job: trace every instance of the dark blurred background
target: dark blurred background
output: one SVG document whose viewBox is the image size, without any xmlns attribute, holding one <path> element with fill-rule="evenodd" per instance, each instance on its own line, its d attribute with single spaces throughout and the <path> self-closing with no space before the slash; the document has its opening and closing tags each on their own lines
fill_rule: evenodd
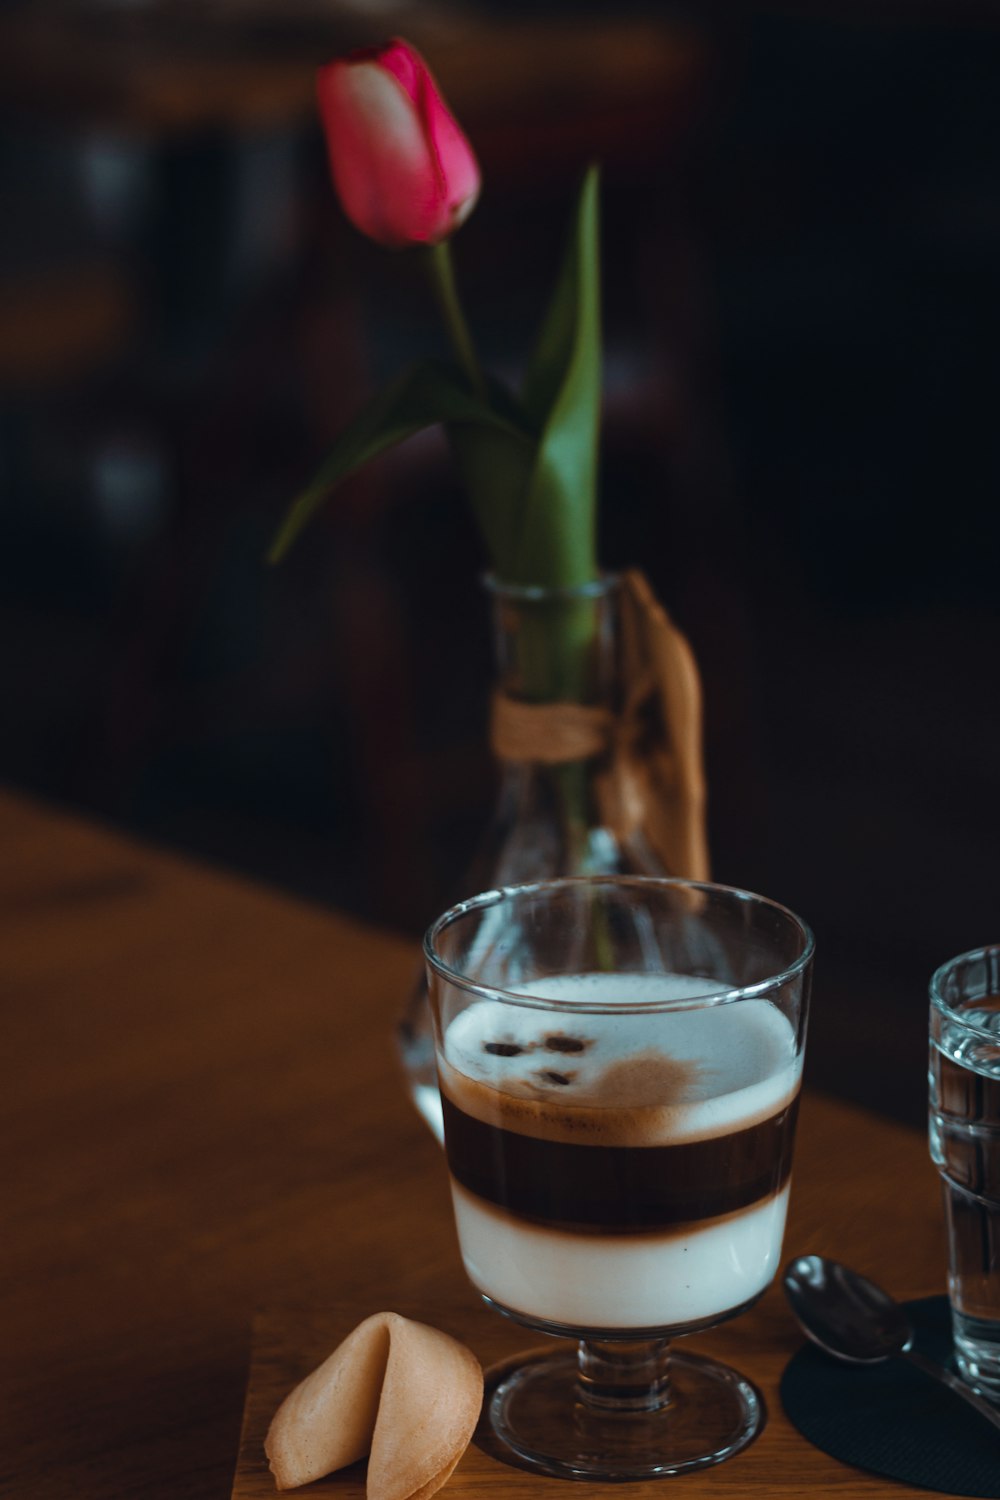
<svg viewBox="0 0 1000 1500">
<path fill-rule="evenodd" d="M 607 350 L 602 522 L 605 565 L 641 564 L 694 645 L 704 674 L 713 873 L 787 901 L 815 925 L 819 951 L 809 1073 L 816 1083 L 919 1124 L 924 1113 L 927 976 L 948 956 L 997 937 L 998 390 L 1000 327 L 1000 26 L 995 6 L 953 3 L 797 6 L 315 4 L 263 0 L 55 5 L 0 6 L 2 245 L 0 252 L 0 775 L 11 785 L 414 935 L 447 897 L 488 812 L 495 780 L 483 733 L 492 663 L 480 548 L 439 438 L 417 439 L 346 486 L 281 569 L 262 560 L 285 505 L 364 394 L 416 355 L 445 348 L 415 263 L 366 244 L 342 219 L 329 186 L 312 102 L 314 66 L 339 50 L 401 32 L 423 49 L 481 157 L 486 191 L 455 247 L 467 304 L 486 361 L 514 379 L 547 295 L 579 175 L 602 158 Z"/>
</svg>

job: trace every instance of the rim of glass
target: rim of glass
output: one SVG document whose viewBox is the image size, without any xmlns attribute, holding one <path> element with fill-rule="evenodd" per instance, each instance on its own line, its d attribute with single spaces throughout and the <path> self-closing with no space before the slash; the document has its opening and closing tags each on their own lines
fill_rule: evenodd
<svg viewBox="0 0 1000 1500">
<path fill-rule="evenodd" d="M 930 995 L 932 1004 L 952 1017 L 966 1030 L 992 1043 L 997 1042 L 996 1033 L 970 1020 L 955 1008 L 955 1002 L 947 998 L 943 991 L 943 984 L 958 966 L 986 960 L 990 955 L 1000 955 L 1000 943 L 985 945 L 959 954 L 941 964 L 932 974 L 930 982 Z"/>
<path fill-rule="evenodd" d="M 509 583 L 502 580 L 493 572 L 484 572 L 481 577 L 482 584 L 487 591 L 496 597 L 522 602 L 568 602 L 599 598 L 611 593 L 620 586 L 622 576 L 618 573 L 602 573 L 598 578 L 582 584 L 546 586 L 542 585 Z"/>
<path fill-rule="evenodd" d="M 707 1008 L 764 995 L 804 973 L 812 959 L 816 943 L 811 928 L 789 908 L 776 901 L 739 887 L 670 877 L 608 875 L 569 877 L 498 887 L 465 900 L 448 909 L 428 928 L 423 940 L 424 957 L 436 974 L 453 986 L 484 999 L 492 999 L 521 1008 L 550 1011 L 557 1008 L 580 1014 L 639 1014 Z M 676 1000 L 635 1002 L 626 1005 L 595 1001 L 564 1002 L 489 985 L 469 977 L 452 967 L 437 953 L 435 945 L 440 934 L 469 914 L 510 898 L 575 887 L 595 887 L 603 885 L 618 888 L 670 888 L 729 895 L 740 901 L 765 906 L 788 920 L 801 939 L 801 951 L 794 961 L 780 971 L 750 985 L 740 986 Z"/>
</svg>

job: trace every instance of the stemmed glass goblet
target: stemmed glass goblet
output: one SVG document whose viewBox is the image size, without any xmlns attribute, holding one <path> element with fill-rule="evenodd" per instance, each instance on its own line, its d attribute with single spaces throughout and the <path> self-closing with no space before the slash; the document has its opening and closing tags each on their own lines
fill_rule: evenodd
<svg viewBox="0 0 1000 1500">
<path fill-rule="evenodd" d="M 752 1383 L 722 1363 L 672 1347 L 671 1340 L 738 1315 L 762 1295 L 778 1267 L 786 1211 L 813 945 L 808 927 L 779 904 L 734 888 L 675 880 L 595 876 L 493 890 L 457 905 L 430 927 L 425 946 L 455 1218 L 465 1270 L 488 1304 L 532 1329 L 577 1340 L 578 1347 L 524 1357 L 489 1392 L 486 1414 L 495 1438 L 523 1467 L 580 1479 L 624 1480 L 672 1474 L 722 1461 L 747 1445 L 763 1425 L 763 1405 Z"/>
</svg>

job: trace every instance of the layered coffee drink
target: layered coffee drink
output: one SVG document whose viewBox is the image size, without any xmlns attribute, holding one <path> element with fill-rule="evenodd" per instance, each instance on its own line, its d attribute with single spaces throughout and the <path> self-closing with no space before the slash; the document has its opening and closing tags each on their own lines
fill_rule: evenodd
<svg viewBox="0 0 1000 1500">
<path fill-rule="evenodd" d="M 463 1260 L 472 1283 L 502 1308 L 534 1322 L 588 1330 L 673 1330 L 716 1322 L 752 1302 L 770 1284 L 780 1260 L 801 1068 L 793 1027 L 780 1009 L 767 999 L 712 1000 L 712 981 L 681 974 L 592 974 L 555 976 L 531 984 L 530 994 L 547 1008 L 481 998 L 450 1019 L 439 1054 L 439 1073 L 454 1206 Z M 633 1008 L 650 1004 L 665 1007 L 642 1014 Z M 601 1011 L 576 1011 L 581 1004 L 602 1006 Z"/>
</svg>

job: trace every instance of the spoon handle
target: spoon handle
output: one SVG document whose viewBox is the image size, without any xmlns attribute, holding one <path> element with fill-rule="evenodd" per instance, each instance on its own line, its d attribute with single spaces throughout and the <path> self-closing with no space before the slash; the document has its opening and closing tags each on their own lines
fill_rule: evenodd
<svg viewBox="0 0 1000 1500">
<path fill-rule="evenodd" d="M 1000 1411 L 986 1400 L 974 1392 L 953 1372 L 936 1364 L 913 1349 L 905 1350 L 905 1356 L 910 1362 L 925 1373 L 941 1382 L 969 1404 L 1000 1431 Z"/>
</svg>

